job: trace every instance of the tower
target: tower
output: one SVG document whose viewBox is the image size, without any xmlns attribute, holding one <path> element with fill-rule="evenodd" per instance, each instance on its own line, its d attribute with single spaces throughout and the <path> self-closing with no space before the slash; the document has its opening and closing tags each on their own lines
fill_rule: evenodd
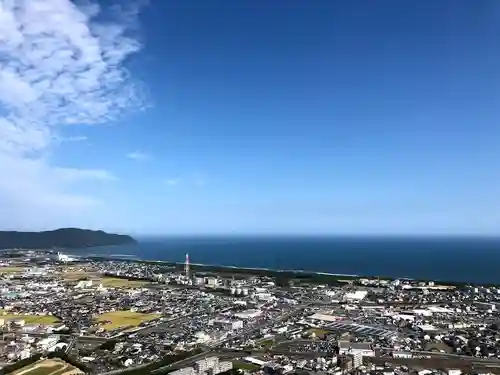
<svg viewBox="0 0 500 375">
<path fill-rule="evenodd" d="M 186 255 L 184 267 L 184 272 L 186 277 L 189 278 L 190 266 L 189 260 L 189 256 L 187 252 Z"/>
</svg>

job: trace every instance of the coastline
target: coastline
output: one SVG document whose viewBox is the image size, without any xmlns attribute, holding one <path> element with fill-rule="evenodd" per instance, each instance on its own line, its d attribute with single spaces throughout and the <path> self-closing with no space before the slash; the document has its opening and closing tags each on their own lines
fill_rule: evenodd
<svg viewBox="0 0 500 375">
<path fill-rule="evenodd" d="M 285 277 L 291 280 L 299 280 L 316 284 L 328 284 L 328 282 L 347 282 L 365 278 L 365 279 L 389 281 L 393 281 L 397 279 L 415 282 L 434 282 L 440 285 L 459 287 L 471 285 L 500 286 L 500 284 L 480 284 L 460 281 L 416 279 L 405 277 L 398 277 L 398 278 L 379 275 L 361 275 L 337 273 L 332 273 L 302 270 L 285 270 L 268 268 L 252 267 L 242 267 L 226 265 L 207 264 L 197 263 L 190 263 L 191 271 L 196 272 L 219 273 L 228 275 L 232 275 L 236 274 L 248 276 L 267 276 L 273 278 Z M 98 260 L 109 260 L 160 265 L 182 271 L 185 263 L 160 260 L 151 260 L 122 258 L 111 256 L 90 256 L 83 259 Z"/>
<path fill-rule="evenodd" d="M 206 271 L 219 267 L 221 271 L 240 273 L 246 268 L 247 273 L 258 272 L 274 272 L 300 274 L 313 274 L 325 277 L 372 277 L 376 278 L 380 275 L 382 279 L 407 279 L 431 281 L 451 280 L 463 284 L 488 285 L 500 285 L 500 277 L 495 266 L 500 260 L 500 241 L 487 239 L 473 240 L 452 239 L 435 241 L 424 238 L 414 239 L 391 240 L 339 239 L 325 239 L 320 238 L 295 240 L 279 238 L 268 239 L 254 238 L 198 238 L 171 239 L 165 238 L 156 242 L 140 242 L 136 245 L 77 249 L 67 249 L 68 253 L 78 257 L 94 257 L 117 260 L 162 262 L 173 265 L 184 261 L 186 252 L 190 255 L 191 261 L 196 263 Z"/>
</svg>

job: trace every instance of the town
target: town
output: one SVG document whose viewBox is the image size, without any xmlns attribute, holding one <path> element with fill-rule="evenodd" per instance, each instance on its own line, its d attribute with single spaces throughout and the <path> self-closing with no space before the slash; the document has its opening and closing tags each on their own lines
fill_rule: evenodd
<svg viewBox="0 0 500 375">
<path fill-rule="evenodd" d="M 183 264 L 88 258 L 74 258 L 58 253 L 27 251 L 18 251 L 1 259 L 0 269 L 2 294 L 0 310 L 2 337 L 0 344 L 0 363 L 3 373 L 30 375 L 42 374 L 155 374 L 190 375 L 234 373 L 275 374 L 295 373 L 344 374 L 353 372 L 389 375 L 446 373 L 450 375 L 500 373 L 500 287 L 473 285 L 451 285 L 435 281 L 394 280 L 346 276 L 320 275 L 316 278 L 268 271 L 210 268 L 191 264 L 187 254 Z"/>
</svg>

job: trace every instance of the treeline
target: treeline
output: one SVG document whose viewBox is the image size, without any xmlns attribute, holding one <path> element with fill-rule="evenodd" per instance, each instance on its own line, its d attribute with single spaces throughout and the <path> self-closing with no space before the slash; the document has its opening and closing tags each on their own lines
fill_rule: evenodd
<svg viewBox="0 0 500 375">
<path fill-rule="evenodd" d="M 151 278 L 139 277 L 129 276 L 117 275 L 109 273 L 104 273 L 104 276 L 107 277 L 111 277 L 113 278 L 126 280 L 133 281 L 153 281 L 153 279 Z"/>
</svg>

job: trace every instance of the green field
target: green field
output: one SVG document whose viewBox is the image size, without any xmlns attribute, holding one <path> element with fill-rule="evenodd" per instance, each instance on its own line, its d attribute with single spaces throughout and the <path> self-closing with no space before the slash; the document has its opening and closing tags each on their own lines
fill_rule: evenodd
<svg viewBox="0 0 500 375">
<path fill-rule="evenodd" d="M 101 326 L 106 330 L 112 330 L 123 327 L 132 326 L 137 326 L 143 322 L 159 318 L 162 314 L 150 314 L 140 313 L 128 311 L 116 311 L 102 314 L 95 319 L 99 322 L 109 321 L 112 323 L 106 323 Z"/>
<path fill-rule="evenodd" d="M 17 267 L 13 266 L 11 267 L 7 266 L 9 267 L 0 267 L 0 273 L 18 273 L 23 272 L 25 268 L 23 267 Z"/>
<path fill-rule="evenodd" d="M 96 281 L 95 284 L 97 284 L 101 283 L 103 287 L 129 288 L 135 288 L 143 286 L 150 283 L 149 281 L 135 280 L 130 280 L 118 278 L 109 277 L 105 277 L 101 279 L 99 280 L 101 281 Z"/>
<path fill-rule="evenodd" d="M 243 361 L 233 361 L 233 368 L 238 369 L 246 370 L 250 372 L 256 371 L 260 369 L 261 367 L 259 365 Z"/>
<path fill-rule="evenodd" d="M 275 340 L 273 339 L 265 339 L 256 343 L 264 349 L 268 349 L 272 347 L 275 343 Z"/>
<path fill-rule="evenodd" d="M 35 315 L 20 315 L 8 314 L 5 310 L 0 310 L 0 319 L 9 320 L 16 320 L 21 319 L 25 321 L 25 324 L 37 324 L 48 325 L 57 323 L 60 320 L 56 317 L 48 315 L 41 316 Z"/>
</svg>

